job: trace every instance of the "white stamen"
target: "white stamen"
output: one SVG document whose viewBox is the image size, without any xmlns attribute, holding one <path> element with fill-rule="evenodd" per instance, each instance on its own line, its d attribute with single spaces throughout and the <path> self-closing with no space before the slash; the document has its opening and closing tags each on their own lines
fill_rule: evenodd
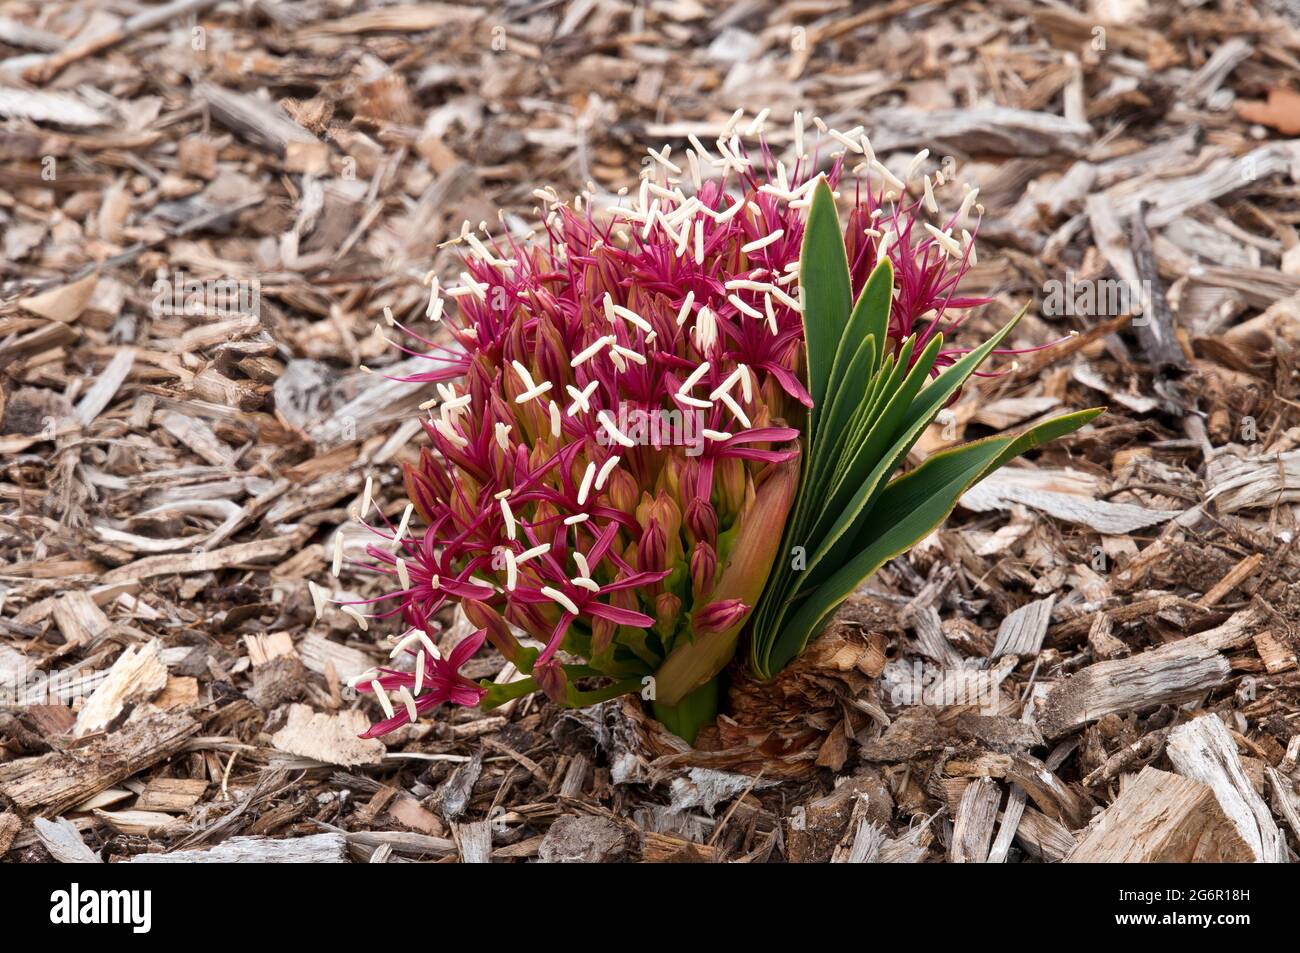
<svg viewBox="0 0 1300 953">
<path fill-rule="evenodd" d="M 650 156 L 675 175 L 681 176 L 683 170 L 667 158 L 671 147 L 665 145 L 662 150 L 662 154 L 656 151 L 652 148 L 648 150 Z"/>
<path fill-rule="evenodd" d="M 517 563 L 522 563 L 549 552 L 550 548 L 550 544 L 543 543 L 531 548 L 517 555 L 516 558 Z"/>
<path fill-rule="evenodd" d="M 397 557 L 395 566 L 400 583 L 403 589 L 411 589 L 411 581 L 408 569 L 404 559 Z"/>
<path fill-rule="evenodd" d="M 565 594 L 549 586 L 543 586 L 540 590 L 541 593 L 554 601 L 571 614 L 576 615 L 580 614 L 577 605 Z"/>
<path fill-rule="evenodd" d="M 689 291 L 680 309 L 676 319 L 676 326 L 680 327 L 684 324 L 694 300 L 694 291 Z M 697 227 L 697 235 L 698 233 L 698 225 Z"/>
<path fill-rule="evenodd" d="M 353 676 L 347 679 L 345 683 L 347 688 L 354 689 L 360 684 L 364 682 L 369 682 L 378 677 L 379 673 L 377 669 L 371 669 Z"/>
<path fill-rule="evenodd" d="M 511 365 L 521 380 L 525 388 L 531 390 L 536 386 L 534 381 L 529 371 L 522 363 L 517 360 L 512 360 Z"/>
<path fill-rule="evenodd" d="M 613 312 L 646 332 L 652 332 L 653 328 L 646 320 L 636 313 L 627 308 L 616 305 L 611 305 Z"/>
<path fill-rule="evenodd" d="M 391 701 L 379 681 L 377 679 L 370 682 L 370 686 L 381 706 L 387 720 L 393 718 L 395 713 Z"/>
<path fill-rule="evenodd" d="M 331 573 L 334 577 L 338 577 L 341 570 L 343 555 L 343 536 L 341 530 L 335 533 Z"/>
<path fill-rule="evenodd" d="M 612 439 L 619 443 L 622 446 L 629 448 L 636 446 L 635 442 L 628 437 L 619 430 L 613 420 L 608 411 L 602 409 L 597 415 L 598 420 Z"/>
<path fill-rule="evenodd" d="M 363 632 L 368 630 L 368 623 L 367 618 L 354 607 L 349 605 L 345 605 L 341 607 L 342 611 L 352 617 L 357 623 Z"/>
<path fill-rule="evenodd" d="M 900 193 L 900 195 L 906 193 L 906 185 L 886 167 L 882 163 L 874 159 L 869 164 L 870 168 L 878 173 L 889 185 Z"/>
<path fill-rule="evenodd" d="M 738 382 L 739 382 L 744 374 L 740 367 L 737 367 L 710 393 L 710 400 L 716 400 L 728 392 Z"/>
<path fill-rule="evenodd" d="M 929 149 L 922 149 L 913 159 L 909 166 L 904 178 L 907 181 L 911 181 L 916 175 L 922 165 L 929 154 Z"/>
<path fill-rule="evenodd" d="M 741 423 L 745 429 L 749 429 L 752 425 L 750 420 L 741 407 L 730 395 L 725 393 L 721 395 L 721 399 L 727 406 Z"/>
<path fill-rule="evenodd" d="M 566 389 L 573 398 L 573 402 L 566 411 L 568 416 L 574 417 L 579 408 L 584 414 L 591 411 L 589 400 L 591 395 L 598 386 L 599 382 L 593 380 L 580 391 L 570 385 L 566 385 Z"/>
<path fill-rule="evenodd" d="M 578 505 L 584 505 L 591 487 L 596 471 L 596 467 L 594 462 L 589 462 L 584 472 L 577 496 Z"/>
<path fill-rule="evenodd" d="M 390 652 L 390 659 L 394 659 L 410 646 L 420 641 L 423 634 L 419 629 L 413 629 L 398 641 Z"/>
<path fill-rule="evenodd" d="M 764 319 L 762 313 L 747 304 L 735 294 L 729 294 L 727 300 L 731 303 L 740 311 L 744 314 L 755 319 L 760 320 Z"/>
<path fill-rule="evenodd" d="M 597 491 L 602 490 L 608 478 L 620 461 L 620 457 L 616 456 L 611 456 L 602 466 L 599 471 L 595 480 L 595 487 Z"/>
<path fill-rule="evenodd" d="M 932 225 L 928 223 L 923 223 L 924 227 L 947 252 L 955 257 L 960 257 L 962 254 L 962 248 L 949 234 L 936 228 Z"/>
<path fill-rule="evenodd" d="M 784 229 L 777 229 L 776 231 L 762 238 L 743 245 L 741 249 L 744 253 L 749 254 L 762 249 L 779 240 L 784 234 Z"/>
<path fill-rule="evenodd" d="M 647 362 L 647 358 L 643 355 L 636 351 L 617 344 L 613 346 L 614 352 L 621 356 L 638 364 L 644 366 Z"/>
<path fill-rule="evenodd" d="M 323 613 L 326 595 L 326 591 L 320 586 L 313 581 L 309 580 L 308 586 L 313 602 L 315 613 L 315 617 L 318 621 Z"/>
<path fill-rule="evenodd" d="M 522 404 L 532 400 L 546 393 L 552 389 L 553 385 L 551 381 L 545 381 L 540 384 L 520 394 L 516 397 L 516 403 Z"/>
<path fill-rule="evenodd" d="M 616 340 L 615 336 L 607 335 L 599 338 L 586 348 L 581 351 L 571 359 L 571 367 L 577 367 L 596 355 L 602 349 Z"/>
<path fill-rule="evenodd" d="M 516 537 L 516 524 L 513 512 L 508 500 L 504 498 L 500 498 L 499 503 L 506 525 L 508 538 L 513 541 Z"/>
<path fill-rule="evenodd" d="M 434 428 L 446 439 L 454 445 L 461 449 L 468 446 L 469 441 L 455 431 L 447 420 L 440 419 L 433 422 Z"/>
<path fill-rule="evenodd" d="M 421 692 L 425 675 L 426 661 L 426 653 L 422 650 L 417 653 L 414 674 L 415 679 L 414 684 L 414 693 L 417 697 Z"/>
<path fill-rule="evenodd" d="M 704 361 L 689 375 L 678 389 L 679 394 L 686 392 L 692 389 L 699 381 L 710 369 L 710 362 Z"/>
<path fill-rule="evenodd" d="M 406 686 L 399 687 L 399 696 L 405 708 L 406 713 L 410 722 L 413 723 L 417 720 L 417 712 L 414 700 Z"/>
<path fill-rule="evenodd" d="M 410 519 L 413 512 L 413 505 L 408 503 L 404 509 L 403 514 L 396 532 L 392 541 L 394 545 L 398 544 L 403 539 L 409 524 Z"/>
</svg>

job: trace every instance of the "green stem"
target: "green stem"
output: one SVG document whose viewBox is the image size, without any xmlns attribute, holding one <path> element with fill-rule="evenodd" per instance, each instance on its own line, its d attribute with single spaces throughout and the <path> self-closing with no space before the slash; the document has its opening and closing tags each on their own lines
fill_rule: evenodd
<svg viewBox="0 0 1300 953">
<path fill-rule="evenodd" d="M 715 676 L 697 689 L 686 695 L 676 705 L 669 705 L 654 701 L 652 707 L 654 716 L 671 731 L 693 745 L 700 729 L 715 720 L 718 713 L 721 676 Z"/>
</svg>

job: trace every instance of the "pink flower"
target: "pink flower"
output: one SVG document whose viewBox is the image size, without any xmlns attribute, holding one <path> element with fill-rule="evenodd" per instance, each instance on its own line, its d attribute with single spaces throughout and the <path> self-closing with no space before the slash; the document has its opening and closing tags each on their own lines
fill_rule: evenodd
<svg viewBox="0 0 1300 953">
<path fill-rule="evenodd" d="M 433 658 L 426 653 L 411 652 L 424 657 L 424 675 L 417 687 L 416 674 L 383 669 L 377 679 L 357 684 L 357 691 L 374 693 L 374 681 L 386 693 L 398 692 L 399 696 L 393 716 L 372 726 L 361 738 L 373 738 L 386 734 L 405 724 L 413 723 L 416 716 L 445 702 L 468 707 L 478 705 L 486 692 L 480 685 L 460 673 L 460 669 L 481 647 L 487 635 L 487 629 L 479 629 L 461 641 L 446 659 Z"/>
</svg>

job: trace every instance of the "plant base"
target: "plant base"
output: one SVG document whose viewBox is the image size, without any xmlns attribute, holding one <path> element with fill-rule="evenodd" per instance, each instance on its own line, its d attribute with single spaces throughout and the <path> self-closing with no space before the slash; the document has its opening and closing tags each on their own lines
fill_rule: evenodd
<svg viewBox="0 0 1300 953">
<path fill-rule="evenodd" d="M 700 729 L 716 719 L 721 691 L 721 676 L 712 679 L 700 688 L 682 698 L 676 705 L 670 706 L 652 702 L 652 710 L 655 718 L 675 734 L 693 745 Z"/>
</svg>

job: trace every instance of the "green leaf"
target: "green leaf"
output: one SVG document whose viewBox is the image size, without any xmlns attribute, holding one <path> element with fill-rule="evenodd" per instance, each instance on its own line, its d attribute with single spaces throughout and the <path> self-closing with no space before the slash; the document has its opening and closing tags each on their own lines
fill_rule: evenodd
<svg viewBox="0 0 1300 953">
<path fill-rule="evenodd" d="M 810 392 L 814 405 L 809 415 L 812 442 L 816 442 L 815 419 L 826 398 L 828 383 L 851 304 L 851 286 L 846 251 L 831 189 L 823 177 L 814 189 L 800 254 L 800 284 L 803 297 L 803 314 Z"/>
<path fill-rule="evenodd" d="M 975 483 L 1017 455 L 1081 427 L 1103 411 L 1100 407 L 1052 418 L 1015 436 L 991 437 L 934 454 L 913 471 L 891 482 L 881 495 L 876 510 L 880 515 L 863 549 L 819 587 L 798 609 L 779 635 L 769 658 L 769 671 L 777 671 L 798 654 L 839 605 L 865 579 L 886 562 L 909 549 L 932 532 L 947 517 L 963 493 Z"/>
</svg>

